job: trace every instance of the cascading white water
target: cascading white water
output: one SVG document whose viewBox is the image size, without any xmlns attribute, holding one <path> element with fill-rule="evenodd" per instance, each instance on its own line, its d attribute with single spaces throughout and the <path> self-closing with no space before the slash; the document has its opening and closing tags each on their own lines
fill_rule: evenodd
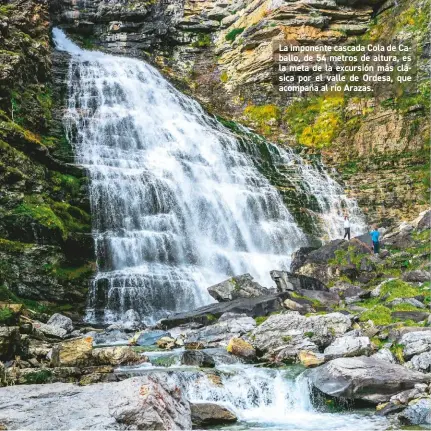
<svg viewBox="0 0 431 431">
<path fill-rule="evenodd" d="M 142 61 L 82 50 L 68 39 L 61 30 L 53 29 L 57 48 L 71 53 L 69 73 L 69 96 L 65 122 L 69 138 L 74 148 L 77 162 L 88 169 L 98 270 L 89 298 L 89 320 L 117 321 L 128 309 L 134 308 L 146 322 L 152 322 L 170 312 L 188 310 L 212 301 L 205 288 L 232 275 L 248 272 L 264 285 L 270 284 L 269 271 L 273 269 L 289 269 L 291 252 L 307 243 L 306 237 L 285 205 L 279 192 L 254 164 L 253 155 L 243 151 L 240 143 L 232 133 L 206 114 L 196 102 L 178 92 L 153 68 Z M 277 149 L 281 163 L 299 163 L 309 193 L 316 193 L 315 199 L 321 203 L 321 210 L 336 223 L 341 216 L 341 203 L 334 204 L 334 196 L 340 203 L 341 189 L 331 179 L 304 165 L 297 155 Z M 341 234 L 341 225 L 327 230 L 329 237 Z"/>
</svg>

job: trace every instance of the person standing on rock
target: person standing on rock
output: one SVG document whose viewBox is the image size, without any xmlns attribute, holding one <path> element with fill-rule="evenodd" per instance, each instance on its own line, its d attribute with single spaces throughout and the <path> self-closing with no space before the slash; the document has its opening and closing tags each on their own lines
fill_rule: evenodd
<svg viewBox="0 0 431 431">
<path fill-rule="evenodd" d="M 374 254 L 378 254 L 379 253 L 380 245 L 379 240 L 380 234 L 378 230 L 376 224 L 375 226 L 374 224 L 373 229 L 370 233 L 373 244 L 374 252 Z"/>
<path fill-rule="evenodd" d="M 347 238 L 346 237 L 346 235 L 349 241 L 350 239 L 350 221 L 348 215 L 345 215 L 344 218 L 344 231 L 345 231 L 343 239 Z"/>
</svg>

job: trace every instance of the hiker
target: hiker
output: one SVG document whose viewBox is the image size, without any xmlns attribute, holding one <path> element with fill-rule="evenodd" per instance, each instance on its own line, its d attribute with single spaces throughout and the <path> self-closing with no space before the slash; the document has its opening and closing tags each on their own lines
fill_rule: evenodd
<svg viewBox="0 0 431 431">
<path fill-rule="evenodd" d="M 346 237 L 347 235 L 349 242 L 350 240 L 350 222 L 347 214 L 346 216 L 345 214 L 344 219 L 344 231 L 345 231 L 343 239 L 347 238 Z"/>
<path fill-rule="evenodd" d="M 375 226 L 374 224 L 373 229 L 370 233 L 372 239 L 374 251 L 374 254 L 378 254 L 379 252 L 380 247 L 379 238 L 380 234 L 378 230 L 376 224 Z"/>
</svg>

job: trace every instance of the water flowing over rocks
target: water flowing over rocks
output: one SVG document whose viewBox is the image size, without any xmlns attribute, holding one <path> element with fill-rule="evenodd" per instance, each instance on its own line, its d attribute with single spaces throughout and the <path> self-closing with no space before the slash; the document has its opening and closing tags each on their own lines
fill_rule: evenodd
<svg viewBox="0 0 431 431">
<path fill-rule="evenodd" d="M 413 388 L 416 383 L 430 383 L 431 377 L 416 371 L 412 371 L 400 365 L 394 364 L 378 359 L 362 356 L 353 358 L 341 358 L 335 359 L 315 369 L 310 370 L 307 375 L 313 387 L 326 395 L 337 398 L 342 398 L 354 401 L 362 401 L 377 404 L 382 402 L 389 401 L 392 396 L 405 389 Z"/>
</svg>

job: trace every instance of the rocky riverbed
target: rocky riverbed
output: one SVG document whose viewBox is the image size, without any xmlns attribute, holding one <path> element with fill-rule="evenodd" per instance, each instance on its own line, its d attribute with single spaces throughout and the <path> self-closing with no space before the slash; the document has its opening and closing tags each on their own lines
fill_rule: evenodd
<svg viewBox="0 0 431 431">
<path fill-rule="evenodd" d="M 93 327 L 59 313 L 49 316 L 38 314 L 22 304 L 1 302 L 2 324 L 0 328 L 1 381 L 0 422 L 5 429 L 54 429 L 78 426 L 83 429 L 98 427 L 117 429 L 186 429 L 238 422 L 241 430 L 252 426 L 265 409 L 281 410 L 274 422 L 301 429 L 304 424 L 297 416 L 289 422 L 292 411 L 299 411 L 327 425 L 332 420 L 341 426 L 363 420 L 368 429 L 384 429 L 390 425 L 426 426 L 431 423 L 431 340 L 429 252 L 430 214 L 429 210 L 410 223 L 404 223 L 383 234 L 383 248 L 379 255 L 372 255 L 366 237 L 333 241 L 319 248 L 299 250 L 292 259 L 292 272 L 272 270 L 273 287 L 262 287 L 247 274 L 232 278 L 207 289 L 218 302 L 190 312 L 171 315 L 146 329 L 132 310 L 125 314 L 124 320 L 103 328 Z M 354 410 L 346 416 L 337 416 L 347 407 Z M 281 399 L 276 398 L 281 384 Z M 264 416 L 269 424 L 272 417 Z"/>
</svg>

